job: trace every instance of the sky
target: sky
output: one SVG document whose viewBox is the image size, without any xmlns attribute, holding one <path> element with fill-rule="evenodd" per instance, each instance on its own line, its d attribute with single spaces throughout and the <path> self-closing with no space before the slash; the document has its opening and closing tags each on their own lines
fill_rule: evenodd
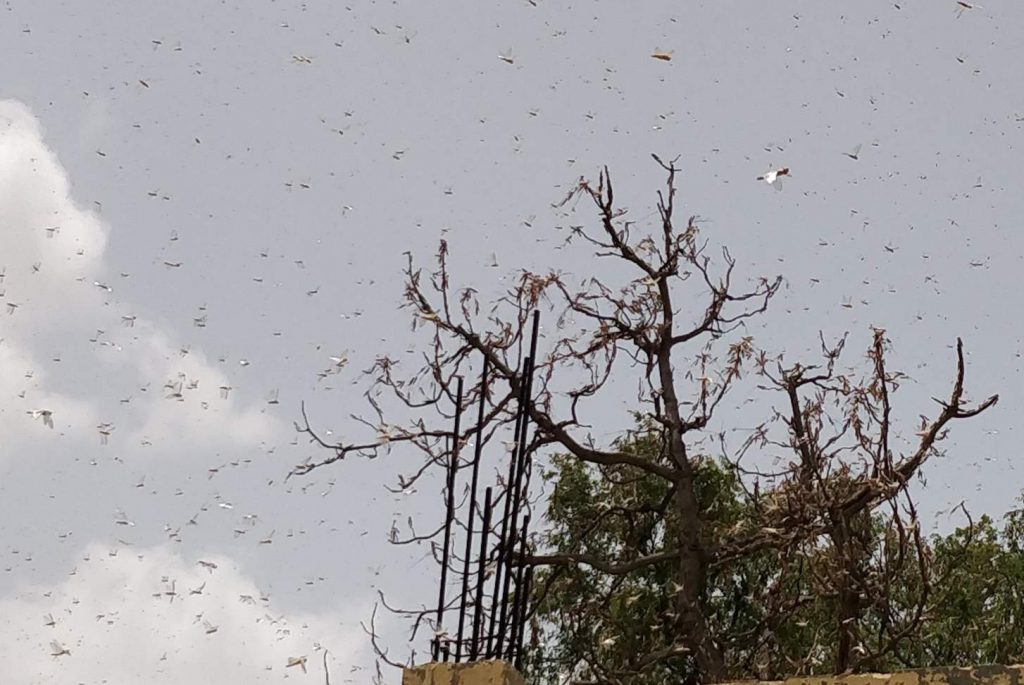
<svg viewBox="0 0 1024 685">
<path fill-rule="evenodd" d="M 369 682 L 373 658 L 364 630 L 379 592 L 398 605 L 428 604 L 437 584 L 428 548 L 387 545 L 393 522 L 437 520 L 440 492 L 392 493 L 384 488 L 417 457 L 399 449 L 374 461 L 351 459 L 286 482 L 292 465 L 320 454 L 293 430 L 303 401 L 322 434 L 347 438 L 362 434 L 351 415 L 365 411 L 363 370 L 381 353 L 412 365 L 429 340 L 400 306 L 405 251 L 426 265 L 444 237 L 458 282 L 494 298 L 517 269 L 558 269 L 582 279 L 606 267 L 583 248 L 559 250 L 567 224 L 595 221 L 584 203 L 569 215 L 553 207 L 577 181 L 608 166 L 634 220 L 651 222 L 661 174 L 649 155 L 679 159 L 679 199 L 714 246 L 728 245 L 743 279 L 782 274 L 785 284 L 766 317 L 750 326 L 759 346 L 813 361 L 819 339 L 850 334 L 848 363 L 858 365 L 876 325 L 893 340 L 893 365 L 909 373 L 896 411 L 911 422 L 949 392 L 956 336 L 964 337 L 970 398 L 1001 394 L 997 407 L 957 426 L 916 493 L 933 527 L 954 525 L 943 512 L 963 499 L 974 514 L 1006 512 L 1020 495 L 1016 424 L 1022 402 L 1020 289 L 1024 244 L 1014 218 L 1024 215 L 1017 158 L 1024 124 L 1022 5 L 995 1 L 968 8 L 933 0 L 847 4 L 807 2 L 377 2 L 65 3 L 10 0 L 0 14 L 0 547 L 0 660 L 11 683 L 320 682 L 325 663 L 334 682 Z M 607 438 L 631 407 L 619 396 L 589 408 Z M 404 624 L 379 617 L 379 629 L 398 656 L 408 654 Z M 755 177 L 780 166 L 791 170 L 779 192 Z"/>
</svg>

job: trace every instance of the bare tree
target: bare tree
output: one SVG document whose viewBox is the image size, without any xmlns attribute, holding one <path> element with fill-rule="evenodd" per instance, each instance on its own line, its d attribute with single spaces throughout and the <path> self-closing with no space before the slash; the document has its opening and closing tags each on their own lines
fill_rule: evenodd
<svg viewBox="0 0 1024 685">
<path fill-rule="evenodd" d="M 405 444 L 423 455 L 415 470 L 399 480 L 403 489 L 445 462 L 449 429 L 420 418 L 402 426 L 386 422 L 380 401 L 385 391 L 423 418 L 428 409 L 448 421 L 457 377 L 470 378 L 483 358 L 492 370 L 485 385 L 468 383 L 463 400 L 467 407 L 484 394 L 487 408 L 483 423 L 455 436 L 463 445 L 479 436 L 486 444 L 510 426 L 521 387 L 524 338 L 531 312 L 542 307 L 556 310 L 555 329 L 545 331 L 546 354 L 533 361 L 536 375 L 527 413 L 536 433 L 531 448 L 569 454 L 610 479 L 626 473 L 663 480 L 669 494 L 653 514 L 656 521 L 672 518 L 671 537 L 654 552 L 628 546 L 612 559 L 577 550 L 532 550 L 525 563 L 547 569 L 586 567 L 607 578 L 610 593 L 621 580 L 652 567 L 671 568 L 670 609 L 658 644 L 614 664 L 604 663 L 597 645 L 585 659 L 589 677 L 607 683 L 627 683 L 658 665 L 685 659 L 706 682 L 729 677 L 726 653 L 733 638 L 709 623 L 707 608 L 708 574 L 766 550 L 773 550 L 820 591 L 834 594 L 839 605 L 835 670 L 853 670 L 898 649 L 901 640 L 919 625 L 922 613 L 886 597 L 894 577 L 909 564 L 918 564 L 921 582 L 915 606 L 923 606 L 928 594 L 928 562 L 908 485 L 927 460 L 936 454 L 952 420 L 973 417 L 996 403 L 997 395 L 971 406 L 965 399 L 963 346 L 958 339 L 952 388 L 934 418 L 923 418 L 910 445 L 894 428 L 890 398 L 904 376 L 886 368 L 888 345 L 884 331 L 876 329 L 868 354 L 870 367 L 858 375 L 839 370 L 845 338 L 829 346 L 822 338 L 822 360 L 816 365 L 789 364 L 756 348 L 745 322 L 765 313 L 782 280 L 761 278 L 742 288 L 735 285 L 734 260 L 726 248 L 715 265 L 694 219 L 677 220 L 675 163 L 655 159 L 668 178 L 656 201 L 659 219 L 654 230 L 643 233 L 616 204 L 611 176 L 605 168 L 596 184 L 582 179 L 558 207 L 589 199 L 598 212 L 597 230 L 574 226 L 566 242 L 586 243 L 608 268 L 574 286 L 565 274 L 521 271 L 510 289 L 487 311 L 480 306 L 476 290 L 452 285 L 446 243 L 441 242 L 436 270 L 426 276 L 408 260 L 404 301 L 414 314 L 414 328 L 428 326 L 432 339 L 423 367 L 408 377 L 398 377 L 395 362 L 382 356 L 370 370 L 377 383 L 368 395 L 377 418 L 364 421 L 377 435 L 365 441 L 328 443 L 306 422 L 298 427 L 329 452 L 326 457 L 298 465 L 293 472 L 301 475 L 354 455 L 375 456 L 382 450 Z M 710 533 L 695 490 L 696 447 L 716 441 L 712 427 L 728 393 L 747 373 L 782 399 L 739 449 L 730 451 L 721 439 L 722 457 L 742 475 L 756 513 L 727 530 Z M 629 381 L 637 387 L 637 411 L 658 431 L 661 447 L 654 457 L 594 444 L 583 413 Z M 749 640 L 766 645 L 773 629 L 797 608 L 808 590 L 789 596 L 766 589 L 768 613 Z M 863 634 L 862 615 L 869 604 L 889 616 L 873 640 Z M 771 472 L 747 462 L 782 452 L 791 455 L 788 464 Z M 828 550 L 811 577 L 800 560 L 824 541 Z M 888 511 L 882 537 L 869 531 L 872 512 Z M 628 506 L 608 509 L 607 517 L 631 517 L 639 511 Z M 780 584 L 788 577 L 784 568 L 775 577 Z"/>
</svg>

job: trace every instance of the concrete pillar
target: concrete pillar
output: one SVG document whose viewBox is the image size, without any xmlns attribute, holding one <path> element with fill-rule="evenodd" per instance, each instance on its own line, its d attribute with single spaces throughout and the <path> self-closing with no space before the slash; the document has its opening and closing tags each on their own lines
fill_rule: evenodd
<svg viewBox="0 0 1024 685">
<path fill-rule="evenodd" d="M 526 685 L 523 678 L 508 662 L 492 660 L 467 663 L 437 662 L 406 668 L 403 672 L 402 685 Z"/>
</svg>

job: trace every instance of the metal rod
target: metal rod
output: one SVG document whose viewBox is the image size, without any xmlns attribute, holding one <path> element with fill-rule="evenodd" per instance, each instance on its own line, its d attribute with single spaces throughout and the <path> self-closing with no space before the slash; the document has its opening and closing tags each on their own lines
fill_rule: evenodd
<svg viewBox="0 0 1024 685">
<path fill-rule="evenodd" d="M 436 620 L 438 634 L 443 634 L 442 624 L 443 620 L 448 567 L 451 542 L 451 531 L 454 514 L 454 494 L 456 475 L 458 467 L 459 442 L 463 389 L 463 380 L 460 376 L 457 383 L 456 405 L 451 447 L 449 451 L 449 464 L 447 484 L 446 518 L 444 532 L 442 554 L 442 564 Z M 449 652 L 447 642 L 444 648 L 445 661 L 448 660 Z M 433 655 L 434 661 L 438 661 L 438 649 L 436 644 Z"/>
<path fill-rule="evenodd" d="M 485 414 L 485 406 L 488 369 L 488 358 L 485 356 L 481 376 L 478 418 L 476 428 L 476 439 L 471 478 L 469 513 L 465 545 L 457 639 L 455 650 L 455 663 L 461 660 L 463 643 L 469 582 L 473 535 L 477 504 L 477 496 L 478 478 L 483 442 L 482 437 Z"/>
<path fill-rule="evenodd" d="M 501 543 L 499 534 L 499 540 L 497 549 L 498 553 L 495 559 L 494 578 L 487 631 L 485 657 L 490 658 L 494 657 L 493 641 L 495 637 L 496 621 L 498 610 L 500 579 L 502 570 L 500 557 Z"/>
<path fill-rule="evenodd" d="M 530 517 L 527 513 L 523 518 L 522 531 L 520 537 L 520 546 L 516 571 L 515 590 L 515 598 L 511 613 L 508 644 L 505 658 L 511 662 L 515 654 L 516 638 L 519 633 L 520 612 L 525 601 L 523 594 L 523 578 L 525 565 L 527 540 L 526 538 Z"/>
<path fill-rule="evenodd" d="M 498 563 L 503 572 L 500 581 L 496 578 L 496 583 L 500 583 L 501 588 L 495 608 L 498 626 L 494 636 L 495 643 L 492 655 L 498 659 L 503 653 L 503 643 L 508 625 L 508 598 L 510 590 L 511 564 L 506 553 L 508 549 L 514 549 L 516 518 L 515 508 L 517 502 L 521 476 L 520 471 L 521 427 L 526 420 L 525 409 L 527 404 L 525 399 L 528 385 L 526 380 L 531 375 L 532 359 L 527 356 L 524 361 L 517 407 L 517 419 L 515 425 L 514 444 L 511 455 L 509 469 L 509 477 L 505 491 L 504 514 L 502 522 L 502 532 L 498 548 Z"/>
<path fill-rule="evenodd" d="M 516 584 L 517 590 L 517 601 L 516 614 L 518 618 L 518 631 L 513 630 L 510 640 L 510 645 L 514 645 L 516 650 L 522 650 L 522 639 L 527 611 L 533 567 L 529 566 L 525 570 L 527 579 L 522 586 L 520 582 L 521 578 L 517 576 Z M 528 449 L 525 455 L 524 462 L 521 467 L 524 471 L 522 490 L 527 501 L 532 471 L 532 462 L 533 450 Z M 522 546 L 521 553 L 525 549 L 525 545 L 528 538 L 528 527 L 530 518 L 527 514 L 524 519 L 521 542 Z M 513 660 L 510 650 L 509 660 Z M 526 558 L 521 556 L 521 563 Z M 524 571 L 520 565 L 519 572 Z M 518 601 L 521 595 L 522 600 Z M 521 594 L 520 588 L 524 594 Z"/>
<path fill-rule="evenodd" d="M 539 311 L 534 311 L 531 335 L 530 354 L 525 365 L 520 399 L 522 420 L 517 427 L 519 431 L 515 437 L 516 446 L 514 458 L 516 462 L 516 477 L 512 491 L 511 519 L 508 525 L 514 536 L 517 531 L 518 515 L 522 497 L 522 482 L 526 452 L 526 436 L 529 419 L 529 410 L 532 399 L 532 384 L 539 327 Z M 502 602 L 498 633 L 504 639 L 508 625 L 508 597 L 510 590 L 511 579 L 510 574 L 506 572 L 503 582 Z M 513 553 L 515 540 L 503 540 L 502 555 L 507 547 L 509 554 Z M 500 639 L 496 651 L 500 656 L 502 652 Z"/>
<path fill-rule="evenodd" d="M 492 659 L 494 655 L 493 642 L 495 637 L 496 621 L 498 610 L 499 592 L 502 569 L 500 555 L 501 543 L 499 534 L 499 540 L 497 549 L 498 553 L 495 559 L 494 577 L 487 631 L 485 656 Z"/>
<path fill-rule="evenodd" d="M 526 621 L 528 616 L 528 602 L 532 592 L 533 576 L 534 566 L 527 566 L 524 584 L 523 595 L 524 598 L 519 626 L 519 632 L 516 641 L 517 649 L 514 661 L 514 667 L 521 672 L 522 669 L 523 657 L 523 645 Z"/>
<path fill-rule="evenodd" d="M 485 491 L 484 512 L 483 525 L 480 536 L 480 547 L 475 594 L 473 627 L 472 628 L 472 640 L 470 644 L 470 661 L 476 661 L 480 654 L 481 632 L 483 620 L 483 604 L 487 556 L 487 546 L 493 509 L 492 494 L 492 487 L 487 487 Z"/>
<path fill-rule="evenodd" d="M 502 496 L 505 501 L 501 530 L 498 535 L 498 555 L 495 561 L 495 577 L 494 590 L 490 599 L 490 617 L 487 623 L 487 657 L 497 657 L 501 652 L 501 637 L 496 633 L 499 608 L 503 601 L 500 594 L 502 586 L 502 577 L 505 572 L 505 566 L 503 554 L 508 537 L 509 519 L 509 513 L 512 507 L 511 490 L 516 478 L 515 470 L 517 462 L 516 457 L 516 448 L 513 446 L 509 462 L 509 473 L 505 483 L 505 490 Z M 515 428 L 514 436 L 519 436 L 519 424 L 522 420 L 522 394 L 524 387 L 520 384 L 518 401 L 516 401 Z M 528 358 L 523 360 L 523 367 L 529 362 Z M 497 638 L 499 644 L 496 649 L 494 643 Z"/>
<path fill-rule="evenodd" d="M 522 578 L 526 562 L 526 530 L 529 526 L 529 513 L 522 517 L 522 532 L 519 538 L 519 559 L 515 571 L 515 599 L 512 605 L 512 615 L 510 619 L 508 649 L 505 655 L 506 660 L 511 661 L 515 656 L 516 639 L 519 634 L 519 623 L 520 613 L 524 600 L 522 593 L 523 589 Z"/>
</svg>

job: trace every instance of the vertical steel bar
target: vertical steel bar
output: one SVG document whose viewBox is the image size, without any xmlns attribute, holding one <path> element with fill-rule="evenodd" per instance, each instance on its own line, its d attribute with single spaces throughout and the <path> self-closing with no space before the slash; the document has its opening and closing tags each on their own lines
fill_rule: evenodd
<svg viewBox="0 0 1024 685">
<path fill-rule="evenodd" d="M 454 514 L 454 494 L 460 442 L 459 442 L 463 389 L 463 380 L 460 376 L 457 382 L 456 405 L 451 446 L 449 452 L 449 464 L 447 484 L 446 518 L 444 532 L 442 554 L 442 563 L 436 619 L 438 635 L 443 634 L 443 619 L 449 557 L 451 544 L 451 531 Z M 448 660 L 449 649 L 446 642 L 444 649 L 445 661 Z M 435 644 L 433 659 L 438 661 L 438 648 Z"/>
<path fill-rule="evenodd" d="M 509 460 L 509 469 L 504 493 L 503 514 L 497 549 L 497 556 L 488 633 L 488 657 L 498 657 L 501 652 L 501 642 L 500 631 L 496 633 L 496 623 L 500 608 L 503 604 L 503 596 L 500 592 L 502 585 L 502 580 L 505 575 L 504 550 L 507 543 L 509 531 L 509 521 L 512 502 L 512 493 L 514 485 L 517 479 L 516 468 L 518 464 L 516 449 L 514 447 Z M 521 383 L 519 397 L 517 401 L 516 416 L 514 428 L 515 436 L 519 434 L 525 403 L 521 400 L 525 389 L 525 383 Z M 530 359 L 525 358 L 524 363 L 524 376 L 527 367 L 531 364 Z M 497 640 L 497 646 L 492 645 Z"/>
<path fill-rule="evenodd" d="M 532 592 L 533 576 L 534 566 L 528 566 L 526 570 L 526 575 L 524 583 L 523 595 L 524 599 L 519 626 L 519 632 L 516 641 L 516 654 L 513 662 L 516 669 L 521 671 L 523 662 L 523 644 L 525 631 L 525 627 L 528 615 L 528 602 Z"/>
<path fill-rule="evenodd" d="M 498 548 L 498 563 L 503 572 L 500 582 L 501 588 L 496 606 L 498 627 L 494 636 L 495 642 L 493 657 L 500 658 L 503 653 L 503 643 L 508 625 L 508 598 L 510 590 L 511 572 L 511 558 L 507 551 L 514 548 L 514 542 L 517 533 L 516 526 L 518 499 L 518 492 L 521 482 L 520 459 L 522 426 L 527 420 L 525 412 L 527 404 L 526 399 L 528 388 L 527 379 L 531 376 L 533 360 L 526 356 L 520 382 L 520 391 L 517 408 L 518 419 L 515 425 L 514 444 L 510 460 L 509 479 L 505 492 L 504 515 L 502 523 L 502 534 Z"/>
<path fill-rule="evenodd" d="M 520 539 L 520 547 L 516 569 L 515 590 L 515 598 L 511 613 L 506 660 L 512 661 L 515 655 L 516 638 L 519 633 L 519 622 L 521 609 L 525 601 L 523 594 L 524 586 L 523 581 L 526 557 L 526 547 L 527 543 L 526 536 L 530 518 L 529 514 L 524 515 Z"/>
<path fill-rule="evenodd" d="M 513 499 L 509 526 L 514 537 L 517 531 L 518 515 L 522 497 L 522 484 L 526 447 L 526 436 L 529 420 L 529 411 L 532 399 L 532 383 L 536 357 L 536 351 L 539 329 L 539 311 L 534 311 L 531 335 L 530 353 L 522 381 L 521 408 L 522 420 L 518 427 L 518 432 L 515 437 L 516 447 L 515 459 L 516 463 L 516 479 L 512 491 Z M 499 621 L 498 636 L 504 639 L 508 626 L 508 598 L 511 581 L 510 573 L 506 573 L 503 582 L 502 603 Z M 511 556 L 514 552 L 515 539 L 503 540 L 502 556 L 507 553 Z M 502 652 L 501 640 L 499 639 L 496 651 L 499 656 Z"/>
<path fill-rule="evenodd" d="M 476 427 L 476 440 L 471 477 L 469 512 L 465 545 L 457 639 L 455 650 L 455 662 L 461 661 L 464 634 L 472 548 L 472 543 L 477 504 L 478 477 L 483 443 L 482 437 L 485 414 L 485 408 L 488 368 L 488 360 L 485 356 L 481 377 L 478 419 Z"/>
<path fill-rule="evenodd" d="M 517 576 L 517 598 L 522 597 L 522 601 L 517 601 L 516 611 L 518 616 L 518 631 L 514 630 L 509 640 L 516 650 L 522 650 L 522 642 L 529 598 L 530 586 L 532 582 L 533 566 L 528 566 L 525 571 L 526 575 L 525 585 L 520 585 L 520 578 Z M 524 471 L 524 477 L 522 489 L 525 498 L 528 494 L 532 471 L 532 461 L 533 451 L 528 449 L 521 467 Z M 528 536 L 528 524 L 531 517 L 525 516 L 522 532 L 522 543 L 524 546 Z M 510 652 L 509 661 L 513 660 Z"/>
<path fill-rule="evenodd" d="M 480 535 L 480 546 L 477 575 L 477 582 L 475 590 L 474 615 L 470 651 L 470 661 L 476 661 L 480 654 L 481 632 L 484 614 L 483 607 L 486 567 L 487 563 L 487 546 L 493 510 L 492 493 L 492 487 L 487 487 L 485 491 L 484 512 L 483 524 Z"/>
</svg>

